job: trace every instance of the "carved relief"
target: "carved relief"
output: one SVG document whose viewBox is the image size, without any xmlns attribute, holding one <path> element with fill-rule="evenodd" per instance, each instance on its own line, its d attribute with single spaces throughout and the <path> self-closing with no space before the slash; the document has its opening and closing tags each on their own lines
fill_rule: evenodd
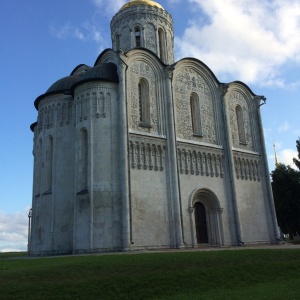
<svg viewBox="0 0 300 300">
<path fill-rule="evenodd" d="M 163 171 L 165 168 L 165 162 L 166 148 L 165 141 L 138 137 L 131 135 L 130 142 L 130 162 L 131 168 L 136 169 L 150 170 L 159 171 Z"/>
<path fill-rule="evenodd" d="M 41 132 L 43 130 L 50 129 L 56 126 L 63 126 L 69 124 L 69 115 L 67 115 L 69 106 L 73 107 L 72 106 L 72 99 L 64 97 L 49 97 L 49 99 L 44 99 L 42 103 L 39 108 L 38 117 L 38 132 Z"/>
<path fill-rule="evenodd" d="M 228 104 L 229 112 L 229 117 L 232 136 L 233 144 L 234 147 L 246 150 L 255 151 L 253 144 L 253 140 L 251 132 L 251 128 L 250 115 L 249 107 L 247 101 L 242 93 L 238 91 L 234 90 L 228 95 L 229 99 L 229 106 Z M 242 110 L 243 124 L 238 125 L 236 110 L 236 106 L 240 106 Z M 239 136 L 239 131 L 238 126 L 244 126 L 245 137 L 245 141 L 241 142 Z"/>
<path fill-rule="evenodd" d="M 145 40 L 145 47 L 150 50 L 157 54 L 156 39 L 156 34 L 154 26 L 151 24 L 145 24 L 144 28 Z"/>
<path fill-rule="evenodd" d="M 62 127 L 70 124 L 74 125 L 88 119 L 90 112 L 98 118 L 105 118 L 110 114 L 112 97 L 115 97 L 116 90 L 111 86 L 103 86 L 99 87 L 92 87 L 79 89 L 74 101 L 72 97 L 58 96 L 51 96 L 43 100 L 39 107 L 37 126 L 39 132 L 55 127 Z"/>
<path fill-rule="evenodd" d="M 171 31 L 167 31 L 167 51 L 166 56 L 167 54 L 167 60 L 169 63 L 170 64 L 174 62 L 174 57 L 173 53 L 174 45 L 173 36 Z"/>
<path fill-rule="evenodd" d="M 129 96 L 130 100 L 130 127 L 134 130 L 145 132 L 158 132 L 157 115 L 157 99 L 155 79 L 155 75 L 152 68 L 147 63 L 140 61 L 136 61 L 130 68 L 130 85 L 131 87 Z M 150 116 L 151 127 L 148 128 L 140 126 L 140 119 L 139 96 L 138 86 L 141 78 L 146 79 L 149 85 Z"/>
<path fill-rule="evenodd" d="M 75 100 L 76 123 L 79 123 L 85 120 L 87 120 L 90 113 L 97 118 L 105 118 L 109 116 L 111 112 L 111 102 L 112 98 L 115 93 L 114 87 L 106 86 L 90 87 L 83 88 L 77 92 Z"/>
<path fill-rule="evenodd" d="M 224 157 L 222 151 L 217 151 L 212 149 L 208 150 L 197 146 L 181 146 L 177 148 L 178 157 L 178 166 L 180 174 L 187 174 L 204 176 L 219 177 L 224 178 Z"/>
<path fill-rule="evenodd" d="M 106 118 L 107 114 L 109 111 L 111 100 L 111 94 L 109 93 L 100 92 L 99 94 L 95 93 L 94 94 L 94 100 L 96 111 L 96 117 L 98 118 L 103 117 L 101 118 Z"/>
<path fill-rule="evenodd" d="M 258 181 L 258 183 L 261 179 L 260 172 L 261 174 L 260 165 L 260 161 L 258 157 L 256 156 L 247 156 L 240 154 L 234 156 L 234 166 L 236 177 L 239 180 L 243 180 Z"/>
<path fill-rule="evenodd" d="M 131 35 L 130 28 L 127 26 L 122 29 L 121 40 L 121 46 L 122 50 L 126 52 L 130 50 L 131 48 Z"/>
<path fill-rule="evenodd" d="M 178 137 L 181 138 L 191 140 L 201 141 L 213 144 L 217 144 L 216 137 L 215 122 L 213 102 L 213 97 L 209 87 L 203 77 L 195 71 L 189 68 L 184 68 L 176 75 L 175 80 L 174 89 L 176 110 L 177 130 Z M 193 136 L 192 118 L 191 115 L 190 98 L 192 93 L 196 93 L 199 98 L 201 124 L 203 137 Z"/>
</svg>

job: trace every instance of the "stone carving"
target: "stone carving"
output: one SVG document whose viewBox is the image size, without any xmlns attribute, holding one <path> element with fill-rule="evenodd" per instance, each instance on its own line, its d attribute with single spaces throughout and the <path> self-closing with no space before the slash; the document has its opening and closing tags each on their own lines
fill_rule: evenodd
<svg viewBox="0 0 300 300">
<path fill-rule="evenodd" d="M 96 117 L 99 118 L 101 117 L 106 118 L 107 113 L 107 109 L 111 102 L 111 94 L 107 92 L 105 96 L 103 92 L 100 92 L 100 96 L 99 94 L 98 97 L 96 93 L 94 93 L 94 102 L 96 102 Z"/>
<path fill-rule="evenodd" d="M 96 118 L 105 118 L 110 115 L 111 109 L 111 100 L 116 91 L 112 87 L 108 86 L 99 87 L 95 87 L 85 88 L 79 91 L 78 92 L 75 101 L 76 122 L 79 123 L 88 119 L 91 110 L 92 116 L 96 116 Z"/>
<path fill-rule="evenodd" d="M 166 55 L 168 56 L 167 58 L 167 62 L 171 63 L 174 62 L 174 54 L 173 56 L 174 50 L 173 52 L 174 46 L 174 41 L 172 33 L 172 31 L 168 30 L 166 34 L 167 38 L 166 43 L 167 41 L 167 51 Z"/>
<path fill-rule="evenodd" d="M 136 169 L 150 170 L 159 171 L 163 171 L 165 168 L 165 162 L 166 148 L 165 141 L 155 139 L 147 138 L 142 138 L 131 135 L 130 142 L 130 162 L 131 168 Z"/>
<path fill-rule="evenodd" d="M 88 119 L 90 112 L 91 104 L 92 106 L 92 114 L 99 118 L 106 118 L 110 114 L 111 108 L 111 101 L 112 97 L 115 93 L 115 90 L 111 87 L 94 87 L 96 88 L 84 89 L 79 92 L 74 101 L 69 97 L 50 97 L 44 100 L 43 101 L 39 108 L 37 126 L 39 134 L 43 130 L 54 128 L 56 126 L 62 127 L 71 124 L 76 124 Z"/>
<path fill-rule="evenodd" d="M 217 144 L 216 138 L 215 119 L 213 101 L 213 97 L 209 87 L 204 78 L 197 72 L 190 68 L 184 68 L 176 75 L 175 80 L 174 88 L 176 111 L 177 131 L 178 137 L 189 140 L 203 141 L 212 144 Z M 199 100 L 201 124 L 203 137 L 193 135 L 193 132 L 190 101 L 192 93 L 197 94 Z"/>
<path fill-rule="evenodd" d="M 217 177 L 224 178 L 224 157 L 222 151 L 218 151 L 211 149 L 205 149 L 201 147 L 195 146 L 187 147 L 181 146 L 177 148 L 178 154 L 178 162 L 179 172 L 182 174 L 186 174 L 206 176 Z"/>
<path fill-rule="evenodd" d="M 51 129 L 57 125 L 61 126 L 69 124 L 70 118 L 73 116 L 69 112 L 70 107 L 72 107 L 72 101 L 67 97 L 49 97 L 49 99 L 44 99 L 43 104 L 39 106 L 38 121 L 38 132 L 41 132 L 42 130 Z"/>
<path fill-rule="evenodd" d="M 236 177 L 239 180 L 245 180 L 256 181 L 260 182 L 261 178 L 260 173 L 261 173 L 260 168 L 260 161 L 257 157 L 253 156 L 249 156 L 235 155 L 234 158 L 234 165 L 235 169 Z"/>
<path fill-rule="evenodd" d="M 233 145 L 236 148 L 253 151 L 255 151 L 253 144 L 253 140 L 251 132 L 251 127 L 250 114 L 249 107 L 247 101 L 242 93 L 236 90 L 232 90 L 228 95 L 229 99 L 228 103 L 229 113 L 229 118 L 232 135 Z M 240 106 L 242 110 L 243 122 L 245 137 L 245 142 L 240 142 L 238 127 L 238 123 L 236 111 L 236 106 Z"/>
<path fill-rule="evenodd" d="M 125 52 L 130 50 L 131 46 L 131 35 L 130 28 L 127 26 L 122 29 L 121 40 L 121 47 L 124 52 L 125 50 Z"/>
<path fill-rule="evenodd" d="M 151 66 L 145 62 L 137 61 L 130 68 L 130 83 L 131 87 L 130 96 L 130 117 L 129 115 L 130 123 L 130 127 L 134 130 L 145 132 L 158 132 L 158 125 L 157 102 L 157 91 L 155 76 L 154 72 Z M 148 83 L 149 87 L 150 115 L 151 127 L 148 128 L 139 126 L 140 122 L 139 94 L 138 87 L 141 78 L 145 79 Z"/>
<path fill-rule="evenodd" d="M 156 34 L 154 26 L 151 24 L 146 24 L 144 27 L 145 43 L 145 47 L 157 54 L 156 39 Z"/>
</svg>

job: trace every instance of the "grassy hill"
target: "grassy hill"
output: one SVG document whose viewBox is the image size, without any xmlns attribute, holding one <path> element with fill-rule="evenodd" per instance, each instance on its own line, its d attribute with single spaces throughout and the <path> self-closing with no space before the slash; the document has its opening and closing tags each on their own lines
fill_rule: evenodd
<svg viewBox="0 0 300 300">
<path fill-rule="evenodd" d="M 300 249 L 272 249 L 255 250 L 250 249 L 241 251 L 237 250 L 155 253 L 94 255 L 80 256 L 72 256 L 28 259 L 20 254 L 14 259 L 10 258 L 17 255 L 16 253 L 0 254 L 0 299 L 97 299 L 232 299 L 300 299 Z"/>
</svg>

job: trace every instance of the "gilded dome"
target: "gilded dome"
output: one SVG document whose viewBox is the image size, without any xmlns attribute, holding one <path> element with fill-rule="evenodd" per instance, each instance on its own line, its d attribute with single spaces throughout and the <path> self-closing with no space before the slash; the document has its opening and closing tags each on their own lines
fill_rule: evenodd
<svg viewBox="0 0 300 300">
<path fill-rule="evenodd" d="M 164 9 L 160 4 L 154 1 L 150 0 L 131 0 L 124 5 L 122 7 L 120 10 L 120 11 L 125 9 L 126 8 L 134 6 L 142 5 L 146 5 L 156 7 L 163 9 Z"/>
</svg>

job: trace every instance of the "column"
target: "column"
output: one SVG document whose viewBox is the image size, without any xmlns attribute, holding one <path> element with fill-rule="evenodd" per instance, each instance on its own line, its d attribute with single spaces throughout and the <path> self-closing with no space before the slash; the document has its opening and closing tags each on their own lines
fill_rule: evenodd
<svg viewBox="0 0 300 300">
<path fill-rule="evenodd" d="M 166 96 L 167 132 L 167 146 L 169 166 L 169 176 L 171 204 L 173 209 L 173 220 L 172 224 L 174 224 L 174 246 L 179 248 L 183 247 L 183 239 L 182 216 L 182 212 L 181 201 L 179 193 L 179 183 L 177 161 L 177 149 L 175 128 L 174 107 L 172 93 L 172 79 L 173 69 L 165 69 L 165 76 Z"/>
<path fill-rule="evenodd" d="M 228 110 L 227 102 L 225 96 L 228 90 L 229 85 L 225 84 L 220 84 L 220 90 L 223 107 L 223 118 L 225 138 L 225 159 L 228 163 L 227 162 L 228 168 L 228 174 L 230 182 L 230 193 L 233 211 L 233 214 L 236 234 L 237 244 L 242 246 L 243 242 L 243 239 L 240 224 L 240 220 L 239 216 L 237 198 L 235 178 L 234 165 L 234 161 L 232 149 L 232 138 L 231 131 L 230 122 L 229 118 L 227 114 Z"/>
<path fill-rule="evenodd" d="M 119 161 L 120 191 L 122 207 L 122 215 L 121 213 L 122 222 L 121 226 L 122 226 L 121 232 L 122 236 L 122 251 L 128 251 L 130 246 L 131 232 L 131 214 L 129 194 L 129 182 L 128 161 L 129 155 L 128 150 L 128 133 L 127 110 L 127 104 L 126 81 L 126 74 L 127 66 L 123 59 L 126 59 L 119 50 L 118 73 L 119 77 L 118 104 L 119 112 L 118 110 L 119 122 L 118 134 L 119 138 Z"/>
</svg>

